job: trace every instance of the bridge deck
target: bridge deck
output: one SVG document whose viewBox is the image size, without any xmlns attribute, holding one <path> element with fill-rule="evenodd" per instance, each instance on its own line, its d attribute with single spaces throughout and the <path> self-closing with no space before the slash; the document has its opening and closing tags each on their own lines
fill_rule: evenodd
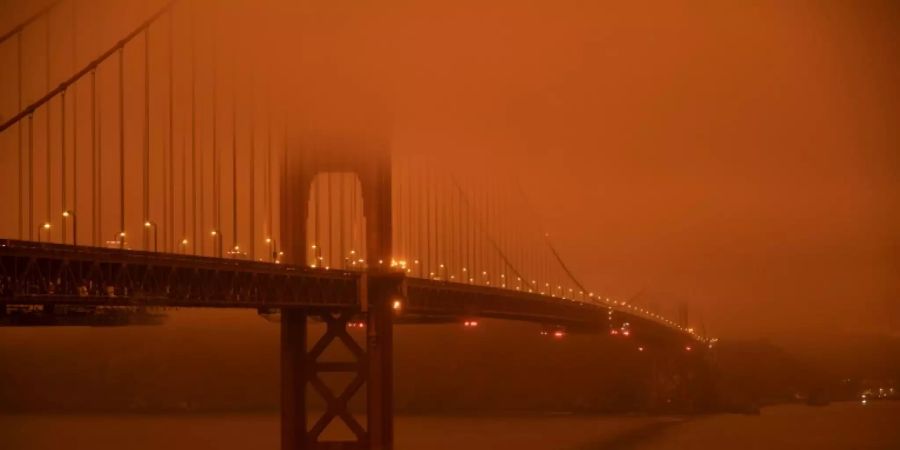
<svg viewBox="0 0 900 450">
<path fill-rule="evenodd" d="M 98 306 L 189 307 L 348 309 L 360 308 L 358 291 L 364 272 L 314 268 L 232 259 L 8 240 L 0 240 L 0 305 L 63 305 Z M 694 339 L 692 335 L 625 309 L 601 304 L 556 298 L 509 289 L 407 277 L 404 281 L 405 299 L 402 322 L 452 321 L 461 318 L 483 317 L 525 321 L 564 327 L 569 331 L 603 332 L 627 322 L 631 329 L 647 338 L 670 339 L 674 337 Z"/>
</svg>

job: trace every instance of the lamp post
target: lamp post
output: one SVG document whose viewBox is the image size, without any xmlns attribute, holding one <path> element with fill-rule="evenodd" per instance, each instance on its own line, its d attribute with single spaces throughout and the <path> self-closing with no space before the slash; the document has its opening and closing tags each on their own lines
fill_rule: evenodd
<svg viewBox="0 0 900 450">
<path fill-rule="evenodd" d="M 210 236 L 211 236 L 213 240 L 215 256 L 217 257 L 221 257 L 222 251 L 221 245 L 222 245 L 220 233 L 215 229 L 210 232 Z"/>
<path fill-rule="evenodd" d="M 126 232 L 123 230 L 118 233 L 118 239 L 120 249 L 124 249 L 125 244 Z"/>
<path fill-rule="evenodd" d="M 156 223 L 147 219 L 144 223 L 144 227 L 148 230 L 152 230 L 153 232 L 154 252 L 158 252 L 158 228 Z"/>
<path fill-rule="evenodd" d="M 269 248 L 269 252 L 271 256 L 272 262 L 276 262 L 278 259 L 277 243 L 274 239 L 270 238 L 266 238 L 264 243 L 268 244 Z"/>
<path fill-rule="evenodd" d="M 37 237 L 37 241 L 41 243 L 41 231 L 43 230 L 47 231 L 48 235 L 48 242 L 50 238 L 50 237 L 49 233 L 51 228 L 51 226 L 50 222 L 45 222 L 40 226 L 38 228 Z"/>
<path fill-rule="evenodd" d="M 77 219 L 74 211 L 68 210 L 61 212 L 64 220 L 71 218 L 72 222 L 72 228 L 73 246 L 77 246 Z"/>
<path fill-rule="evenodd" d="M 189 241 L 187 238 L 183 238 L 181 242 L 182 252 L 185 254 L 187 254 L 187 247 L 189 243 Z"/>
<path fill-rule="evenodd" d="M 324 263 L 323 259 L 320 246 L 316 244 L 312 245 L 314 260 L 313 267 L 319 267 Z"/>
</svg>

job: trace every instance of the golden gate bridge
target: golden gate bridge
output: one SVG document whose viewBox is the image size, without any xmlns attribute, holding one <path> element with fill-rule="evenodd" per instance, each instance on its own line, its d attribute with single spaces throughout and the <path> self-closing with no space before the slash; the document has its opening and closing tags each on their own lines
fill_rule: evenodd
<svg viewBox="0 0 900 450">
<path fill-rule="evenodd" d="M 591 292 L 573 274 L 538 223 L 520 188 L 489 173 L 454 173 L 436 157 L 396 150 L 377 126 L 360 134 L 295 120 L 275 100 L 267 80 L 223 40 L 216 13 L 199 14 L 194 2 L 171 0 L 89 60 L 78 54 L 78 28 L 95 25 L 79 22 L 78 1 L 50 3 L 1 36 L 0 46 L 15 46 L 15 111 L 0 124 L 4 177 L 15 182 L 7 203 L 0 257 L 0 325 L 128 324 L 158 307 L 254 308 L 262 314 L 279 314 L 281 326 L 282 410 L 282 448 L 391 448 L 393 438 L 392 331 L 394 324 L 455 322 L 477 327 L 479 317 L 535 322 L 549 339 L 559 339 L 572 332 L 595 333 L 632 341 L 635 350 L 670 359 L 700 359 L 713 342 L 685 325 L 636 305 Z M 344 422 L 356 438 L 351 442 L 321 442 L 322 432 L 336 419 Z M 307 387 L 325 400 L 326 411 L 314 421 L 308 421 Z M 367 409 L 364 424 L 350 413 L 347 403 L 365 387 Z M 351 361 L 322 361 L 324 350 L 338 342 L 350 349 Z M 332 373 L 351 373 L 354 381 L 336 393 L 322 379 Z M 308 342 L 307 324 L 310 317 L 325 323 L 328 329 L 320 339 Z M 68 67 L 53 67 L 52 49 L 68 54 Z M 362 344 L 350 332 L 355 328 L 365 331 Z"/>
</svg>

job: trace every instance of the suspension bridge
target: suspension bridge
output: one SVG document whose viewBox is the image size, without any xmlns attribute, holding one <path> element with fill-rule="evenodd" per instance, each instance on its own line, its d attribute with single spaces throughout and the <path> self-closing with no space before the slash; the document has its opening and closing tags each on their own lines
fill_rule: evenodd
<svg viewBox="0 0 900 450">
<path fill-rule="evenodd" d="M 348 129 L 295 120 L 276 98 L 249 53 L 230 48 L 224 18 L 185 0 L 165 3 L 113 42 L 78 43 L 79 29 L 94 26 L 80 1 L 56 1 L 30 15 L 0 38 L 15 74 L 14 112 L 2 120 L 5 218 L 0 253 L 0 324 L 11 326 L 46 325 L 119 325 L 155 322 L 153 310 L 170 307 L 252 308 L 281 322 L 282 440 L 283 449 L 346 448 L 387 449 L 393 444 L 392 327 L 398 323 L 450 323 L 477 327 L 481 317 L 532 322 L 549 339 L 562 339 L 569 333 L 594 333 L 631 341 L 636 351 L 686 355 L 701 353 L 713 343 L 684 324 L 625 301 L 612 299 L 586 288 L 565 264 L 518 187 L 487 173 L 454 173 L 429 156 L 397 151 L 375 119 L 371 128 Z M 337 419 L 347 425 L 355 439 L 347 442 L 322 442 L 322 431 Z M 353 357 L 346 361 L 324 361 L 321 356 L 330 345 L 345 345 Z M 322 381 L 332 373 L 351 373 L 353 382 L 337 393 Z M 325 401 L 326 410 L 317 418 L 308 417 L 308 387 Z M 348 401 L 360 392 L 367 400 L 364 422 L 349 412 Z M 325 322 L 328 330 L 317 340 L 308 340 L 309 319 Z"/>
</svg>

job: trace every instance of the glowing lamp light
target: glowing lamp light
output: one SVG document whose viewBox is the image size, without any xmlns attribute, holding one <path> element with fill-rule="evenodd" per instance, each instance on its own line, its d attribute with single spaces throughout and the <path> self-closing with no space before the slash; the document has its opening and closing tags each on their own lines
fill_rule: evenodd
<svg viewBox="0 0 900 450">
<path fill-rule="evenodd" d="M 692 351 L 692 347 L 691 346 L 687 346 L 686 345 L 685 350 L 689 352 Z"/>
<path fill-rule="evenodd" d="M 43 229 L 48 230 L 51 228 L 51 224 L 48 222 L 46 222 L 42 225 Z"/>
<path fill-rule="evenodd" d="M 402 306 L 402 302 L 399 300 L 394 300 L 392 303 L 392 309 L 396 311 L 397 311 L 401 310 Z"/>
<path fill-rule="evenodd" d="M 181 241 L 182 246 L 183 245 L 188 245 L 189 241 L 186 238 Z"/>
<path fill-rule="evenodd" d="M 565 336 L 565 332 L 561 331 L 562 330 L 558 330 L 553 333 L 554 338 L 560 339 L 561 338 Z"/>
</svg>

